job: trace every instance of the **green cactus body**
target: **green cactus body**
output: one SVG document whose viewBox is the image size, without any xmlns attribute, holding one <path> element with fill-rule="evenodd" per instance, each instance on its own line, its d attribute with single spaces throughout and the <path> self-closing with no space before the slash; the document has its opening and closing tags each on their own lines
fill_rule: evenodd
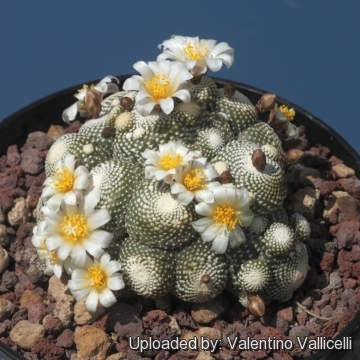
<svg viewBox="0 0 360 360">
<path fill-rule="evenodd" d="M 240 101 L 235 98 L 229 99 L 224 95 L 223 90 L 218 90 L 217 94 L 216 105 L 216 111 L 223 113 L 228 117 L 230 126 L 235 136 L 238 136 L 238 134 L 246 129 L 250 126 L 258 122 L 257 114 L 255 111 L 255 107 L 247 102 Z"/>
<path fill-rule="evenodd" d="M 307 252 L 302 242 L 310 236 L 309 224 L 300 215 L 293 215 L 289 221 L 282 205 L 287 192 L 285 176 L 277 160 L 283 152 L 280 141 L 269 125 L 259 121 L 254 107 L 247 98 L 237 92 L 229 97 L 208 77 L 203 75 L 188 86 L 192 101 L 183 102 L 176 97 L 173 110 L 167 115 L 158 104 L 145 117 L 139 114 L 140 105 L 136 100 L 137 91 L 119 91 L 102 101 L 100 118 L 86 122 L 77 134 L 64 135 L 53 144 L 46 159 L 46 175 L 52 176 L 56 162 L 67 154 L 74 154 L 90 173 L 90 185 L 87 191 L 101 194 L 95 210 L 107 209 L 111 219 L 101 228 L 114 234 L 114 239 L 105 250 L 113 260 L 119 260 L 126 288 L 119 292 L 120 296 L 132 293 L 151 298 L 157 298 L 171 293 L 183 300 L 193 302 L 207 301 L 221 293 L 225 286 L 239 297 L 242 303 L 247 303 L 247 293 L 254 293 L 267 300 L 286 301 L 301 284 L 307 272 Z M 166 146 L 170 141 L 186 146 L 193 157 L 190 162 L 195 168 L 184 167 L 179 174 L 174 170 L 169 178 L 150 176 L 144 171 L 149 164 L 154 167 L 159 164 L 159 145 Z M 214 191 L 210 185 L 223 186 L 229 194 L 236 188 L 248 191 L 246 196 L 237 190 L 237 201 L 246 203 L 247 209 L 244 216 L 245 226 L 239 219 L 233 204 L 218 202 L 215 216 L 201 201 L 212 203 L 208 191 Z M 219 239 L 235 229 L 238 236 L 222 255 L 212 250 L 210 233 L 215 231 Z M 38 222 L 47 220 L 40 208 L 45 204 L 41 198 L 38 207 Z M 206 183 L 205 170 L 211 175 L 210 184 Z M 176 179 L 182 179 L 176 190 L 172 191 Z M 184 199 L 190 198 L 189 202 L 178 201 L 181 191 Z M 177 158 L 169 152 L 170 162 Z M 201 221 L 195 227 L 191 224 L 196 221 Z M 204 233 L 198 229 L 209 227 Z M 252 155 L 258 151 L 255 161 Z M 163 167 L 159 171 L 169 171 Z"/>
<path fill-rule="evenodd" d="M 265 242 L 266 251 L 272 255 L 280 255 L 290 251 L 291 248 L 293 248 L 295 241 L 295 237 L 293 232 L 291 228 L 285 224 L 277 223 L 273 223 L 266 231 L 263 238 L 264 244 Z"/>
<path fill-rule="evenodd" d="M 300 241 L 305 241 L 310 237 L 311 231 L 310 225 L 304 216 L 300 214 L 296 213 L 291 216 L 290 221 L 290 225 L 294 230 L 296 239 Z"/>
<path fill-rule="evenodd" d="M 244 187 L 255 196 L 255 203 L 253 207 L 254 214 L 266 214 L 274 210 L 283 203 L 286 196 L 287 191 L 285 175 L 282 169 L 277 163 L 270 160 L 266 160 L 266 165 L 264 170 L 260 171 L 255 168 L 252 162 L 252 154 L 259 147 L 252 142 L 244 141 L 231 141 L 226 147 L 222 149 L 212 162 L 224 161 L 227 164 L 230 172 L 234 179 L 234 184 L 239 188 Z"/>
<path fill-rule="evenodd" d="M 243 263 L 240 268 L 237 274 L 237 279 L 239 283 L 240 288 L 244 291 L 249 292 L 258 292 L 266 288 L 269 284 L 271 276 L 271 272 L 267 264 L 263 261 L 259 259 L 252 259 Z"/>
<path fill-rule="evenodd" d="M 149 180 L 144 180 L 136 191 L 128 204 L 126 216 L 126 227 L 130 235 L 135 237 L 140 242 L 147 245 L 167 249 L 173 249 L 181 246 L 189 242 L 194 234 L 194 230 L 190 224 L 197 218 L 194 209 L 194 204 L 190 203 L 189 205 L 185 206 L 176 201 L 171 195 L 169 185 L 160 182 Z"/>
<path fill-rule="evenodd" d="M 45 162 L 45 169 L 47 177 L 51 176 L 54 170 L 54 166 L 57 161 L 64 158 L 66 154 L 72 154 L 79 158 L 82 164 L 89 170 L 111 158 L 111 154 L 106 147 L 105 147 L 99 142 L 88 136 L 74 133 L 76 134 L 67 134 L 57 139 L 50 149 Z"/>
<path fill-rule="evenodd" d="M 245 140 L 250 141 L 256 144 L 260 147 L 266 145 L 270 145 L 278 150 L 280 156 L 283 152 L 281 141 L 272 128 L 267 124 L 263 122 L 258 121 L 258 122 L 242 131 L 238 136 L 238 140 L 241 141 Z"/>
<path fill-rule="evenodd" d="M 113 138 L 115 134 L 114 129 L 109 120 L 109 115 L 105 115 L 101 118 L 87 121 L 80 129 L 78 133 L 91 139 L 104 148 L 110 154 L 112 154 Z M 116 113 L 120 113 L 120 108 L 115 108 L 114 111 Z"/>
<path fill-rule="evenodd" d="M 216 85 L 213 80 L 206 76 L 202 76 L 200 82 L 197 84 L 191 84 L 191 88 L 190 90 L 192 101 L 196 102 L 202 110 L 207 111 L 214 111 L 214 107 L 215 101 L 217 97 L 217 89 Z"/>
<path fill-rule="evenodd" d="M 268 262 L 272 275 L 269 285 L 264 290 L 259 293 L 266 299 L 276 300 L 280 302 L 284 302 L 290 299 L 293 295 L 293 291 L 297 289 L 304 281 L 308 270 L 308 257 L 306 248 L 304 244 L 298 241 L 297 240 L 292 250 L 284 256 L 278 257 L 277 259 L 273 258 L 271 262 Z"/>
<path fill-rule="evenodd" d="M 175 139 L 179 139 L 186 138 L 188 142 L 190 136 L 194 137 L 197 133 L 200 124 L 201 110 L 194 102 L 190 104 L 178 104 L 170 115 L 159 113 L 144 117 L 142 116 L 134 109 L 130 112 L 121 113 L 115 120 L 114 125 L 116 132 L 114 143 L 114 157 L 120 158 L 123 157 L 129 159 L 134 162 L 143 163 L 143 158 L 140 154 L 147 149 L 156 149 L 159 145 Z"/>
<path fill-rule="evenodd" d="M 125 225 L 125 211 L 128 203 L 132 196 L 133 190 L 138 184 L 138 179 L 139 169 L 134 166 L 134 165 L 126 163 L 125 161 L 112 160 L 103 163 L 97 166 L 90 171 L 91 181 L 91 189 L 100 192 L 100 200 L 97 206 L 99 209 L 104 208 L 108 209 L 111 216 L 111 220 L 103 226 L 104 230 L 112 232 L 116 235 L 121 234 L 126 232 Z"/>
<path fill-rule="evenodd" d="M 155 248 L 142 244 L 130 237 L 124 241 L 121 247 L 119 255 L 121 261 L 122 273 L 124 278 L 125 284 L 139 295 L 146 297 L 156 298 L 168 294 L 172 288 L 174 283 L 174 269 L 175 265 L 173 252 Z"/>
<path fill-rule="evenodd" d="M 240 282 L 238 281 L 238 277 L 237 275 L 241 265 L 250 259 L 254 259 L 258 258 L 264 246 L 261 241 L 261 237 L 254 233 L 250 232 L 246 232 L 246 242 L 235 248 L 227 251 L 225 254 L 228 266 L 229 272 L 229 281 L 227 287 L 233 292 L 239 294 L 242 290 Z"/>
<path fill-rule="evenodd" d="M 211 299 L 222 292 L 226 284 L 228 275 L 226 262 L 223 256 L 212 251 L 208 243 L 204 243 L 200 238 L 193 242 L 176 253 L 175 280 L 175 286 L 172 292 L 178 297 L 186 301 L 195 302 L 203 302 Z"/>
</svg>

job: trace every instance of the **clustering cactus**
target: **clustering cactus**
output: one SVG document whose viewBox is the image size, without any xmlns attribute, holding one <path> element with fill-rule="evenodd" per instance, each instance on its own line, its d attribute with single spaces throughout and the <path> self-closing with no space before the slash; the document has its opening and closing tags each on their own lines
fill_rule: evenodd
<svg viewBox="0 0 360 360">
<path fill-rule="evenodd" d="M 205 75 L 207 69 L 218 70 L 222 64 L 232 65 L 234 50 L 225 43 L 186 37 L 175 36 L 161 44 L 165 49 L 156 62 L 138 62 L 133 66 L 139 73 L 126 81 L 121 92 L 109 76 L 97 85 L 78 92 L 78 103 L 64 111 L 64 120 L 73 121 L 77 111 L 89 114 L 93 119 L 85 123 L 77 134 L 64 135 L 53 144 L 46 159 L 46 186 L 38 208 L 38 225 L 34 231 L 33 242 L 47 265 L 46 273 L 61 277 L 63 267 L 72 278 L 68 285 L 78 301 L 87 295 L 86 307 L 93 312 L 99 302 L 106 307 L 115 302 L 114 290 L 119 295 L 133 292 L 144 297 L 157 298 L 170 293 L 186 301 L 201 302 L 211 299 L 227 288 L 237 295 L 244 305 L 255 296 L 267 302 L 273 300 L 288 301 L 307 275 L 308 259 L 304 241 L 309 237 L 309 225 L 301 215 L 291 214 L 290 220 L 282 207 L 287 191 L 286 181 L 280 160 L 283 154 L 281 142 L 274 130 L 276 126 L 293 138 L 297 135 L 296 127 L 289 123 L 294 115 L 294 110 L 276 106 L 275 96 L 266 95 L 255 106 L 230 83 L 219 90 L 213 80 Z M 271 111 L 270 125 L 258 120 L 258 111 Z M 105 92 L 114 93 L 102 101 Z"/>
</svg>

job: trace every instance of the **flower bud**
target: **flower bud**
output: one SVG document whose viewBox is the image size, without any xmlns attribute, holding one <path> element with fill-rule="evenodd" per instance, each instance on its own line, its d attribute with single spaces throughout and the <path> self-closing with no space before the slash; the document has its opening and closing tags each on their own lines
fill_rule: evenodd
<svg viewBox="0 0 360 360">
<path fill-rule="evenodd" d="M 211 277 L 207 274 L 203 274 L 201 277 L 200 281 L 205 284 L 209 283 L 211 281 Z"/>
<path fill-rule="evenodd" d="M 226 83 L 223 89 L 223 92 L 226 98 L 227 97 L 229 99 L 234 96 L 235 92 L 236 92 L 236 88 L 234 83 L 230 82 L 229 82 L 227 83 Z"/>
<path fill-rule="evenodd" d="M 233 179 L 231 174 L 230 171 L 226 170 L 228 171 L 224 171 L 220 176 L 220 180 L 222 184 L 226 184 L 231 183 Z"/>
<path fill-rule="evenodd" d="M 98 118 L 101 111 L 101 107 L 102 95 L 97 91 L 93 89 L 89 89 L 86 93 L 84 100 L 84 104 L 86 111 L 90 114 L 93 119 L 97 119 Z"/>
<path fill-rule="evenodd" d="M 284 156 L 284 162 L 288 164 L 294 164 L 298 162 L 302 157 L 304 153 L 302 150 L 293 148 L 287 151 Z"/>
<path fill-rule="evenodd" d="M 131 98 L 127 97 L 123 97 L 122 99 L 121 97 L 120 103 L 121 107 L 126 111 L 131 111 L 133 108 L 133 100 Z"/>
<path fill-rule="evenodd" d="M 249 298 L 248 299 L 248 308 L 249 310 L 254 316 L 261 317 L 264 315 L 266 308 L 264 301 L 260 296 L 256 295 Z"/>
<path fill-rule="evenodd" d="M 269 111 L 273 109 L 276 103 L 276 96 L 275 94 L 267 93 L 261 96 L 261 97 L 256 105 L 256 110 L 259 112 Z"/>
<path fill-rule="evenodd" d="M 264 168 L 265 170 L 266 162 L 266 157 L 264 153 L 261 149 L 255 149 L 252 155 L 252 161 L 253 165 L 259 172 L 263 172 Z"/>
</svg>

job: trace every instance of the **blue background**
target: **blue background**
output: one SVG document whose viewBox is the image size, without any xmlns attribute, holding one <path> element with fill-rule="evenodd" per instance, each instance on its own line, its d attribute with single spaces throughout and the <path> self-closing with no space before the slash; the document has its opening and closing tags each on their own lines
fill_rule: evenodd
<svg viewBox="0 0 360 360">
<path fill-rule="evenodd" d="M 232 67 L 210 75 L 244 83 L 272 92 L 302 107 L 322 119 L 337 131 L 360 153 L 359 114 L 360 52 L 359 44 L 360 24 L 360 0 L 339 1 L 327 0 L 255 0 L 251 1 L 233 0 L 184 0 L 180 1 L 144 0 L 124 1 L 118 0 L 88 1 L 80 0 L 25 1 L 13 0 L 0 2 L 1 19 L 0 24 L 0 120 L 41 98 L 68 87 L 106 76 L 134 73 L 132 65 L 139 60 L 154 61 L 160 52 L 157 45 L 174 34 L 186 36 L 196 36 L 224 41 L 235 49 L 235 62 Z"/>
</svg>

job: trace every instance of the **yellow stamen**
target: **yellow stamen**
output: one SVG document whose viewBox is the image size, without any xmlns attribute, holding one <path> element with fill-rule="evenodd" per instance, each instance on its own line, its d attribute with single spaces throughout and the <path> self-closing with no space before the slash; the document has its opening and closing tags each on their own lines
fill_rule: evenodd
<svg viewBox="0 0 360 360">
<path fill-rule="evenodd" d="M 149 93 L 154 99 L 158 104 L 160 100 L 165 99 L 169 97 L 173 94 L 173 88 L 171 84 L 170 83 L 171 79 L 167 78 L 163 75 L 157 74 L 152 79 L 145 83 L 145 85 Z"/>
<path fill-rule="evenodd" d="M 239 221 L 236 215 L 236 210 L 231 207 L 226 205 L 216 206 L 216 208 L 213 216 L 213 220 L 218 223 L 225 224 L 226 224 L 228 230 L 232 230 L 235 229 L 236 225 Z"/>
<path fill-rule="evenodd" d="M 40 246 L 42 250 L 48 252 L 50 255 L 50 260 L 51 264 L 57 263 L 58 259 L 56 251 L 51 251 L 49 252 L 47 247 L 46 247 L 45 243 L 44 243 Z"/>
<path fill-rule="evenodd" d="M 92 84 L 90 86 L 86 84 L 85 85 L 84 83 L 83 88 L 76 90 L 78 91 L 74 94 L 74 98 L 75 97 L 81 92 L 84 90 L 88 90 L 94 88 L 95 86 L 96 85 Z"/>
<path fill-rule="evenodd" d="M 191 43 L 189 43 L 182 49 L 189 60 L 199 60 L 208 57 L 208 56 L 210 52 L 208 48 L 203 44 L 201 43 L 197 46 Z"/>
<path fill-rule="evenodd" d="M 80 241 L 88 234 L 89 230 L 87 224 L 83 215 L 79 214 L 67 214 L 64 218 L 61 224 L 61 228 L 65 238 L 71 242 L 75 242 Z"/>
<path fill-rule="evenodd" d="M 104 288 L 106 284 L 106 277 L 97 265 L 92 265 L 87 271 L 86 277 L 90 280 L 87 284 L 88 287 L 91 287 L 97 289 L 95 290 L 100 290 Z"/>
<path fill-rule="evenodd" d="M 167 171 L 175 168 L 181 165 L 183 161 L 183 157 L 180 154 L 172 155 L 169 153 L 168 153 L 163 156 L 162 157 L 159 163 L 163 169 Z"/>
<path fill-rule="evenodd" d="M 200 169 L 193 169 L 186 175 L 183 182 L 186 189 L 190 191 L 194 191 L 202 189 L 205 187 L 205 183 L 206 177 L 204 170 Z"/>
<path fill-rule="evenodd" d="M 59 191 L 65 193 L 71 190 L 72 190 L 74 182 L 73 174 L 65 167 L 60 168 L 62 169 L 57 169 L 53 175 L 52 178 L 51 182 L 54 188 Z"/>
<path fill-rule="evenodd" d="M 58 257 L 56 252 L 55 251 L 51 251 L 50 253 L 51 257 L 50 261 L 52 265 L 53 264 L 56 263 L 58 261 Z"/>
<path fill-rule="evenodd" d="M 295 115 L 295 111 L 292 107 L 290 110 L 287 106 L 283 105 L 279 107 L 279 110 L 284 114 L 288 121 L 294 120 L 293 119 Z"/>
</svg>

